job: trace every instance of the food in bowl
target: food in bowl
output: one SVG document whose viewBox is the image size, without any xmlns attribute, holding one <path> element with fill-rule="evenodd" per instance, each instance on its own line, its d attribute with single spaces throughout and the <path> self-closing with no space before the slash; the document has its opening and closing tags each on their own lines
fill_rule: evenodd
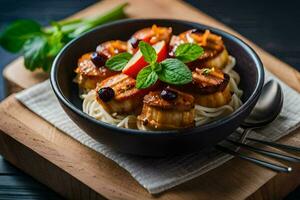
<svg viewBox="0 0 300 200">
<path fill-rule="evenodd" d="M 87 52 L 78 59 L 78 65 L 75 70 L 76 74 L 75 81 L 80 89 L 80 95 L 83 99 L 82 108 L 84 112 L 96 119 L 119 127 L 144 130 L 168 130 L 199 126 L 208 123 L 232 113 L 242 105 L 241 97 L 244 92 L 238 88 L 240 77 L 234 69 L 236 62 L 235 58 L 228 52 L 221 36 L 212 33 L 208 30 L 202 31 L 195 29 L 187 30 L 177 35 L 173 34 L 172 27 L 164 27 L 152 25 L 152 27 L 144 28 L 134 33 L 128 41 L 112 40 L 101 43 L 94 52 Z"/>
<path fill-rule="evenodd" d="M 264 72 L 262 63 L 256 53 L 244 42 L 238 38 L 230 34 L 218 29 L 193 22 L 170 19 L 126 19 L 98 27 L 95 29 L 82 35 L 66 45 L 56 58 L 52 67 L 50 80 L 53 90 L 66 114 L 84 131 L 91 137 L 97 141 L 119 152 L 148 156 L 162 156 L 187 153 L 201 150 L 212 147 L 219 142 L 223 140 L 231 134 L 249 114 L 256 103 L 262 89 L 264 81 Z M 88 52 L 95 52 L 97 45 L 96 41 L 100 43 L 116 40 L 127 41 L 137 31 L 151 26 L 156 23 L 158 27 L 172 27 L 172 35 L 178 35 L 189 30 L 195 29 L 203 33 L 207 30 L 216 35 L 221 37 L 228 53 L 238 59 L 233 69 L 240 75 L 240 82 L 236 85 L 244 91 L 241 97 L 242 105 L 232 113 L 220 116 L 220 119 L 215 118 L 208 123 L 199 124 L 201 125 L 192 124 L 192 127 L 185 128 L 147 129 L 146 131 L 135 128 L 123 128 L 125 125 L 120 124 L 120 128 L 116 125 L 120 119 L 111 114 L 117 121 L 114 123 L 106 123 L 96 118 L 103 116 L 93 117 L 83 112 L 82 105 L 83 101 L 78 94 L 78 84 L 71 81 L 75 78 L 74 71 L 77 66 L 77 61 L 84 54 Z M 150 91 L 143 95 L 159 90 L 171 88 L 184 93 L 189 93 L 189 89 L 195 92 L 193 88 L 180 84 L 174 85 L 163 81 L 169 81 L 160 75 L 157 89 L 146 87 L 147 83 L 154 87 L 153 82 L 138 82 L 137 77 L 133 78 L 136 82 L 136 87 L 144 87 Z M 135 43 L 135 51 L 129 55 L 125 52 L 117 54 L 126 61 L 120 63 L 120 65 L 110 65 L 116 61 L 107 59 L 106 68 L 115 75 L 120 74 L 130 59 L 140 48 L 140 42 Z M 189 75 L 176 77 L 175 81 L 187 81 L 191 78 L 190 73 L 194 71 L 190 63 L 185 62 L 184 65 L 189 67 Z M 142 111 L 137 109 L 140 113 L 133 113 L 134 118 L 128 118 L 130 125 L 136 124 L 137 117 Z M 103 99 L 110 97 L 112 90 L 104 88 L 104 94 L 106 94 Z M 172 97 L 177 96 L 165 91 L 162 96 Z M 197 57 L 200 49 L 196 47 L 196 52 L 192 58 Z M 232 78 L 235 77 L 231 72 L 224 72 Z M 85 94 L 96 89 L 89 89 L 88 91 L 80 91 Z M 187 72 L 181 63 L 179 69 Z M 153 68 L 160 72 L 159 64 Z M 182 110 L 188 110 L 188 107 L 178 107 Z M 188 58 L 181 55 L 181 61 Z M 161 44 L 154 47 L 158 49 L 161 48 Z M 169 59 L 175 57 L 168 54 Z M 171 85 L 171 87 L 161 87 L 165 85 Z M 89 103 L 97 103 L 94 99 Z M 96 81 L 95 88 L 97 87 L 99 81 Z M 136 73 L 134 69 L 128 72 Z M 214 91 L 207 88 L 210 93 Z M 218 87 L 223 88 L 222 83 Z M 225 70 L 225 66 L 220 69 Z M 154 107 L 149 102 L 149 106 Z M 140 110 L 144 107 L 140 105 Z M 187 57 L 191 58 L 191 54 Z M 188 44 L 193 47 L 196 46 Z"/>
</svg>

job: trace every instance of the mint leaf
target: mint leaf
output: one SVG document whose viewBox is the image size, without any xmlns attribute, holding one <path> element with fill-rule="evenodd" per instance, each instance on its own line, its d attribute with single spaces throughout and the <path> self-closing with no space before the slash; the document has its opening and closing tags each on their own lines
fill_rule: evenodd
<svg viewBox="0 0 300 200">
<path fill-rule="evenodd" d="M 45 37 L 41 36 L 37 36 L 27 41 L 26 41 L 23 48 L 24 59 L 25 67 L 30 70 L 33 71 L 34 69 L 42 67 L 45 71 L 48 71 L 50 67 L 51 63 L 49 65 L 48 62 L 47 63 L 48 59 L 46 52 L 47 52 L 47 40 Z"/>
<path fill-rule="evenodd" d="M 154 64 L 150 64 L 152 70 L 156 72 L 160 72 L 162 69 L 161 64 L 159 63 L 152 63 Z"/>
<path fill-rule="evenodd" d="M 151 64 L 155 63 L 157 59 L 157 55 L 155 49 L 149 44 L 143 41 L 141 41 L 140 43 L 139 41 L 139 46 L 140 50 L 142 53 L 144 58 L 147 63 Z"/>
<path fill-rule="evenodd" d="M 177 59 L 171 58 L 170 58 L 161 62 L 162 69 L 158 74 L 159 79 L 164 82 L 171 84 L 177 85 L 186 84 L 192 81 L 192 73 L 188 67 L 181 61 Z"/>
<path fill-rule="evenodd" d="M 150 66 L 148 66 L 144 68 L 138 73 L 136 80 L 136 88 L 141 89 L 147 88 L 154 84 L 155 84 L 158 79 L 158 76 L 155 71 L 152 70 Z"/>
<path fill-rule="evenodd" d="M 42 30 L 41 32 L 41 27 L 38 23 L 31 20 L 18 20 L 16 21 L 15 21 L 7 27 L 4 30 L 0 35 L 0 45 L 7 51 L 15 53 L 20 51 L 27 40 L 38 35 L 43 34 Z"/>
<path fill-rule="evenodd" d="M 180 60 L 185 63 L 193 61 L 199 58 L 204 52 L 203 48 L 196 44 L 190 43 L 185 43 L 180 45 L 176 48 L 175 53 L 176 58 Z"/>
<path fill-rule="evenodd" d="M 128 62 L 132 57 L 133 56 L 129 53 L 125 52 L 126 53 L 121 53 L 114 56 L 107 60 L 105 64 L 106 67 L 114 71 L 120 71 L 125 67 Z"/>
</svg>

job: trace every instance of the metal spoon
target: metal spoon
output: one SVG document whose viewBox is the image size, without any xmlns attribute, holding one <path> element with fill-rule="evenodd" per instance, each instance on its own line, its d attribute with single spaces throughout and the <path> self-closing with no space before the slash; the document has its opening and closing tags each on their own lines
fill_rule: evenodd
<svg viewBox="0 0 300 200">
<path fill-rule="evenodd" d="M 283 95 L 282 90 L 279 84 L 272 80 L 265 84 L 263 88 L 260 96 L 257 103 L 250 114 L 244 121 L 242 124 L 243 129 L 244 128 L 257 128 L 265 126 L 274 121 L 281 111 L 283 106 Z"/>
<path fill-rule="evenodd" d="M 242 127 L 245 128 L 243 132 L 242 137 L 240 141 L 242 142 L 246 139 L 248 139 L 247 136 L 251 129 L 261 127 L 266 125 L 270 123 L 277 117 L 281 110 L 283 105 L 283 96 L 281 88 L 279 84 L 274 81 L 269 81 L 264 87 L 261 95 L 257 103 L 248 118 L 242 123 Z M 281 172 L 290 172 L 292 168 L 278 165 L 270 163 L 250 157 L 248 157 L 238 152 L 234 153 L 226 148 L 226 153 L 233 154 L 231 155 L 237 156 L 244 159 L 247 158 L 246 160 L 251 161 L 259 165 Z M 265 155 L 290 161 L 294 161 L 299 162 L 299 159 L 297 158 L 263 150 L 254 147 L 250 148 L 245 144 L 228 140 L 230 142 L 236 145 L 242 146 L 254 151 L 258 153 L 261 153 Z M 224 151 L 224 147 L 217 146 L 218 149 Z M 257 140 L 265 143 L 267 141 Z"/>
<path fill-rule="evenodd" d="M 274 121 L 281 111 L 283 106 L 283 95 L 282 90 L 279 84 L 272 80 L 264 85 L 260 98 L 252 111 L 248 117 L 244 121 L 242 124 L 243 128 L 248 131 L 255 128 L 259 128 L 265 126 Z M 271 142 L 252 138 L 245 137 L 246 140 L 254 141 L 260 143 L 274 147 L 279 149 L 283 149 L 295 151 L 299 151 L 300 153 L 300 148 L 292 146 L 281 144 L 275 142 Z"/>
<path fill-rule="evenodd" d="M 279 84 L 272 80 L 265 84 L 263 88 L 260 96 L 257 103 L 256 104 L 249 116 L 242 122 L 241 127 L 244 128 L 244 132 L 242 133 L 242 137 L 240 141 L 240 142 L 244 142 L 245 139 L 249 139 L 247 137 L 251 130 L 255 128 L 259 128 L 267 125 L 273 121 L 274 121 L 281 111 L 283 106 L 283 95 L 282 90 Z"/>
</svg>

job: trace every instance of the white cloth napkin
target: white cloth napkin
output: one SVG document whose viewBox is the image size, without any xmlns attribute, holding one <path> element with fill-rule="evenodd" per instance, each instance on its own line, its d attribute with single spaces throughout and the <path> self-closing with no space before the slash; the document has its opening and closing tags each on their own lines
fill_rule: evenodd
<svg viewBox="0 0 300 200">
<path fill-rule="evenodd" d="M 137 157 L 120 153 L 113 150 L 107 146 L 96 141 L 90 137 L 77 126 L 64 112 L 60 106 L 50 86 L 49 80 L 34 86 L 19 93 L 15 97 L 31 110 L 76 140 L 102 154 L 112 160 L 125 169 L 145 188 L 152 194 L 161 192 L 201 175 L 221 165 L 233 157 L 223 154 L 217 151 L 213 150 L 209 153 L 195 153 L 179 156 L 174 156 L 163 158 L 147 158 Z M 275 79 L 280 82 L 284 93 L 284 107 L 279 117 L 269 126 L 256 132 L 252 132 L 252 137 L 257 138 L 263 138 L 271 141 L 279 139 L 298 127 L 300 123 L 300 95 L 269 73 L 267 73 L 266 79 Z"/>
</svg>

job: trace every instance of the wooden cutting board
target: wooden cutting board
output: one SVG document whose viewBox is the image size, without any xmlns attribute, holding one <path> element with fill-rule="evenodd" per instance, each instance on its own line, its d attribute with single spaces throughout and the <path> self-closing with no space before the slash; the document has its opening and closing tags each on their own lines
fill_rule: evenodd
<svg viewBox="0 0 300 200">
<path fill-rule="evenodd" d="M 300 184 L 300 165 L 292 165 L 294 171 L 289 174 L 280 174 L 237 159 L 233 159 L 220 167 L 190 181 L 161 194 L 152 196 L 144 189 L 123 169 L 119 167 L 113 162 L 100 154 L 80 144 L 57 129 L 30 111 L 21 104 L 12 95 L 0 104 L 0 152 L 8 161 L 67 198 L 76 199 L 99 199 L 103 198 L 116 199 L 243 199 L 280 199 Z M 264 51 L 237 33 L 210 17 L 183 2 L 175 0 L 155 0 L 151 1 L 129 0 L 130 5 L 126 11 L 130 17 L 139 18 L 171 18 L 184 19 L 218 27 L 242 38 L 256 50 L 268 69 L 293 88 L 300 92 L 300 74 L 289 66 Z M 48 75 L 37 71 L 33 73 L 24 70 L 22 58 L 16 60 L 6 67 L 3 73 L 10 92 L 18 91 L 31 86 L 46 79 Z M 124 1 L 118 0 L 107 0 L 98 3 L 78 13 L 74 17 L 90 16 L 107 10 Z M 300 146 L 300 130 L 296 130 L 288 136 L 279 141 L 283 143 Z"/>
</svg>

